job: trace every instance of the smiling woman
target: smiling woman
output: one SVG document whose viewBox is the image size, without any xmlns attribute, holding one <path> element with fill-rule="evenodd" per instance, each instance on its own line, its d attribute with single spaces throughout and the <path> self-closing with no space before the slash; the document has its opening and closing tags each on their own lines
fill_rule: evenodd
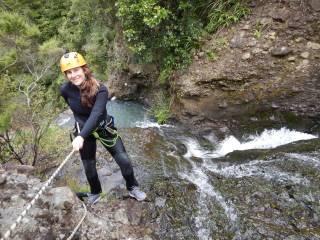
<svg viewBox="0 0 320 240">
<path fill-rule="evenodd" d="M 65 73 L 69 81 L 71 81 L 74 85 L 79 86 L 82 84 L 85 79 L 85 74 L 82 68 L 80 67 L 75 67 L 77 68 L 73 68 L 66 71 Z"/>
<path fill-rule="evenodd" d="M 126 181 L 126 185 L 130 195 L 139 201 L 146 199 L 146 194 L 139 189 L 137 180 L 135 178 L 132 165 L 128 155 L 125 149 L 121 138 L 118 134 L 114 124 L 113 117 L 108 114 L 106 106 L 108 99 L 108 91 L 106 86 L 96 80 L 83 57 L 79 53 L 73 52 L 64 54 L 61 58 L 60 63 L 61 70 L 65 75 L 68 81 L 61 86 L 60 90 L 62 95 L 72 111 L 76 122 L 77 132 L 72 142 L 73 149 L 80 152 L 81 159 L 85 170 L 86 176 L 90 186 L 91 192 L 85 193 L 76 193 L 80 199 L 87 198 L 89 203 L 93 204 L 99 201 L 102 190 L 96 167 L 96 139 L 98 139 L 115 160 L 120 167 L 123 176 Z"/>
</svg>

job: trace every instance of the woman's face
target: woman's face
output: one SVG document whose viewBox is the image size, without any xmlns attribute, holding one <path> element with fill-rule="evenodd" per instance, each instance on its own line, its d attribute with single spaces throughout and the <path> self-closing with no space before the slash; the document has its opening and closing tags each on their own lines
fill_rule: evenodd
<svg viewBox="0 0 320 240">
<path fill-rule="evenodd" d="M 73 84 L 77 86 L 80 86 L 85 80 L 85 74 L 82 68 L 80 67 L 76 67 L 65 71 L 67 77 L 69 81 Z"/>
</svg>

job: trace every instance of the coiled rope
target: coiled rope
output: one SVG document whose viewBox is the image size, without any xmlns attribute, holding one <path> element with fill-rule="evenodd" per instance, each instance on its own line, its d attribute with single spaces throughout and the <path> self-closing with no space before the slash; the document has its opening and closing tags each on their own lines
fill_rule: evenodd
<svg viewBox="0 0 320 240">
<path fill-rule="evenodd" d="M 4 235 L 1 239 L 1 240 L 8 239 L 14 230 L 21 221 L 23 218 L 25 216 L 32 206 L 41 195 L 44 191 L 51 183 L 52 181 L 65 164 L 66 164 L 75 151 L 76 150 L 72 150 L 69 154 L 60 165 L 52 175 L 42 187 L 36 195 L 32 200 L 27 206 L 25 210 L 21 213 L 14 223 L 10 226 L 10 228 Z M 86 215 L 87 211 L 85 204 L 83 203 L 85 210 L 84 216 L 82 218 L 68 239 L 68 240 L 71 239 L 81 224 L 84 219 Z"/>
</svg>

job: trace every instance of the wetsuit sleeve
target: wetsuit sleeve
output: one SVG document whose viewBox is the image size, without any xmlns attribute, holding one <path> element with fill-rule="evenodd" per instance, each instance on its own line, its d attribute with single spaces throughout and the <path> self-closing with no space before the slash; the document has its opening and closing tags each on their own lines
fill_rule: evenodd
<svg viewBox="0 0 320 240">
<path fill-rule="evenodd" d="M 108 98 L 108 93 L 106 88 L 102 84 L 96 96 L 96 100 L 92 108 L 89 118 L 88 118 L 79 134 L 81 137 L 85 138 L 89 136 L 93 130 L 95 130 L 102 118 L 104 113 L 106 110 L 106 106 Z"/>
<path fill-rule="evenodd" d="M 66 92 L 65 87 L 65 85 L 62 85 L 60 88 L 60 94 L 64 99 L 67 104 L 68 104 Z"/>
</svg>

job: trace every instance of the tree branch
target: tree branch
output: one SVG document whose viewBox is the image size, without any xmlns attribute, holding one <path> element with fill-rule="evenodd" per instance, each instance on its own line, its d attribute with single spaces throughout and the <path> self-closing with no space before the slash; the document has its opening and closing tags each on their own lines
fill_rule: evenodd
<svg viewBox="0 0 320 240">
<path fill-rule="evenodd" d="M 11 143 L 11 141 L 8 131 L 5 131 L 5 133 L 3 136 L 1 133 L 0 138 L 5 142 L 8 147 L 8 148 L 10 151 L 14 156 L 16 160 L 18 160 L 23 166 L 24 162 L 23 163 L 22 158 L 15 150 Z"/>
</svg>

